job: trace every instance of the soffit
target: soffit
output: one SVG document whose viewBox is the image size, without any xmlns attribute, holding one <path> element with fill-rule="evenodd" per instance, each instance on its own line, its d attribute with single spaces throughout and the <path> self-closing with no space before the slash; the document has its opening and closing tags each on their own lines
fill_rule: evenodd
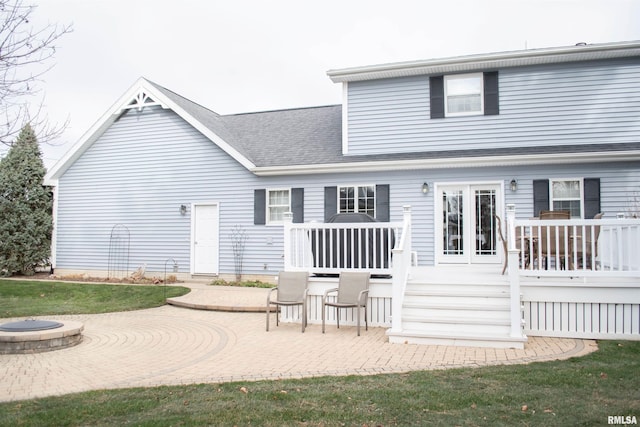
<svg viewBox="0 0 640 427">
<path fill-rule="evenodd" d="M 569 47 L 527 50 L 455 57 L 449 58 L 395 63 L 331 70 L 326 73 L 333 82 L 346 82 L 421 75 L 435 75 L 449 73 L 456 73 L 516 67 L 599 60 L 634 57 L 640 57 L 640 41 L 615 43 L 587 45 L 578 45 Z"/>
</svg>

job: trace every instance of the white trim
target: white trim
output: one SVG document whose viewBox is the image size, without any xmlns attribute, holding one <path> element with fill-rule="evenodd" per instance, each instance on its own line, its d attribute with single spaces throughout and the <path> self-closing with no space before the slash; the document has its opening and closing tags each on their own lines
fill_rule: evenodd
<svg viewBox="0 0 640 427">
<path fill-rule="evenodd" d="M 473 116 L 480 115 L 484 115 L 484 73 L 466 73 L 464 74 L 451 74 L 443 76 L 444 84 L 444 101 L 445 117 Z M 469 79 L 471 78 L 478 79 L 480 83 L 480 110 L 477 111 L 449 112 L 448 104 L 448 82 L 461 79 Z"/>
<path fill-rule="evenodd" d="M 374 65 L 341 69 L 326 71 L 328 75 L 334 83 L 420 75 L 430 75 L 469 72 L 490 69 L 503 69 L 508 67 L 542 65 L 557 63 L 631 57 L 640 56 L 640 41 L 628 41 L 611 43 L 537 49 L 463 56 L 455 57 Z"/>
<path fill-rule="evenodd" d="M 354 188 L 354 209 L 353 213 L 363 213 L 358 210 L 359 202 L 358 190 L 362 187 L 372 187 L 374 192 L 374 207 L 373 205 L 374 212 L 373 216 L 375 219 L 377 214 L 376 209 L 376 201 L 377 193 L 375 184 L 348 184 L 344 185 L 337 185 L 336 197 L 337 197 L 336 203 L 337 213 L 344 213 L 340 211 L 340 188 Z"/>
<path fill-rule="evenodd" d="M 201 123 L 160 91 L 149 81 L 141 77 L 133 84 L 80 139 L 51 169 L 44 178 L 44 185 L 57 185 L 57 181 L 74 162 L 117 120 L 123 110 L 129 107 L 132 100 L 136 98 L 140 93 L 144 93 L 153 98 L 155 104 L 160 105 L 164 108 L 169 108 L 233 158 L 248 170 L 254 169 L 255 165 L 220 137 Z"/>
<path fill-rule="evenodd" d="M 221 211 L 219 202 L 192 202 L 190 209 L 190 275 L 210 275 L 219 274 L 220 270 L 220 223 Z M 205 273 L 200 273 L 195 271 L 195 246 L 196 218 L 195 211 L 197 206 L 216 206 L 218 218 L 216 226 L 216 232 L 218 239 L 215 264 L 215 272 Z"/>
<path fill-rule="evenodd" d="M 549 209 L 554 211 L 553 205 L 554 201 L 553 192 L 553 182 L 561 182 L 578 181 L 580 185 L 580 218 L 585 220 L 584 213 L 584 177 L 568 177 L 566 178 L 549 178 L 549 195 L 548 193 L 549 201 Z"/>
<path fill-rule="evenodd" d="M 53 227 L 51 237 L 51 251 L 50 259 L 51 267 L 55 269 L 57 264 L 57 235 L 58 227 L 57 229 L 58 207 L 58 187 L 54 185 L 53 190 L 52 222 Z"/>
<path fill-rule="evenodd" d="M 434 265 L 477 264 L 497 264 L 504 261 L 501 246 L 498 241 L 497 230 L 496 233 L 496 255 L 481 256 L 473 254 L 473 239 L 465 239 L 464 253 L 460 255 L 443 255 L 443 234 L 442 221 L 443 207 L 440 192 L 443 188 L 448 188 L 461 190 L 465 203 L 463 207 L 464 223 L 464 232 L 473 234 L 473 228 L 474 224 L 472 208 L 473 190 L 482 187 L 489 187 L 496 190 L 496 213 L 500 215 L 504 223 L 504 181 L 463 181 L 459 182 L 436 182 L 433 186 L 433 195 L 434 199 L 433 204 L 435 210 L 433 215 L 434 227 Z"/>
<path fill-rule="evenodd" d="M 344 155 L 348 154 L 349 148 L 348 136 L 349 132 L 349 127 L 348 102 L 349 98 L 348 93 L 348 82 L 343 82 L 342 99 L 342 154 Z"/>
<path fill-rule="evenodd" d="M 569 163 L 594 163 L 626 161 L 640 161 L 640 151 L 635 150 L 631 151 L 576 153 L 520 155 L 440 158 L 380 161 L 334 163 L 303 165 L 256 167 L 251 171 L 258 176 L 277 176 L 346 172 L 364 172 L 418 169 L 445 169 L 475 167 L 508 166 L 543 165 L 549 165 Z"/>
<path fill-rule="evenodd" d="M 270 226 L 282 226 L 284 223 L 284 219 L 279 221 L 271 221 L 269 206 L 270 208 L 269 199 L 269 193 L 272 191 L 288 191 L 288 212 L 291 212 L 291 187 L 276 187 L 272 188 L 265 188 L 265 225 Z"/>
<path fill-rule="evenodd" d="M 133 99 L 128 104 L 121 107 L 120 112 L 129 109 L 136 109 L 141 112 L 145 107 L 152 106 L 160 106 L 164 109 L 168 108 L 167 106 L 152 99 L 149 95 L 145 90 L 140 89 Z"/>
</svg>

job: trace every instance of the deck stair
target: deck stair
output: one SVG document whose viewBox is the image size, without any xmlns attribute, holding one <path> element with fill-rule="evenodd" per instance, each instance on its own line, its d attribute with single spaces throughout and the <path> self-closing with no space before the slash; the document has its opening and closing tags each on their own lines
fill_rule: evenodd
<svg viewBox="0 0 640 427">
<path fill-rule="evenodd" d="M 509 348 L 523 348 L 526 337 L 511 337 L 510 309 L 510 290 L 507 276 L 501 276 L 498 267 L 436 267 L 415 269 L 406 286 L 402 310 L 402 331 L 389 333 L 389 342 L 402 343 L 431 344 Z"/>
</svg>

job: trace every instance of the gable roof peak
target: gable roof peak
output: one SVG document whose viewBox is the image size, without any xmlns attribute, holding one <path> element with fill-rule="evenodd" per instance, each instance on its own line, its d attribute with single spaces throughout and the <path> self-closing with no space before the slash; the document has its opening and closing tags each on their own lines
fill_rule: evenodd
<svg viewBox="0 0 640 427">
<path fill-rule="evenodd" d="M 165 109 L 170 109 L 246 168 L 250 171 L 255 167 L 254 163 L 245 156 L 236 147 L 234 135 L 227 128 L 218 114 L 171 91 L 141 76 L 105 113 L 48 172 L 45 177 L 45 185 L 56 185 L 58 180 L 65 172 L 83 153 L 97 141 L 118 118 L 128 110 L 135 109 L 140 110 L 149 106 L 160 106 Z"/>
</svg>

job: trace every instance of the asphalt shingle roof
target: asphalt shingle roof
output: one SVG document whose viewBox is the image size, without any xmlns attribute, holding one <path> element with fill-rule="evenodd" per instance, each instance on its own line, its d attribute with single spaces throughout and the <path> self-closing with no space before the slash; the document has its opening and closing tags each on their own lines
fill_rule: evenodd
<svg viewBox="0 0 640 427">
<path fill-rule="evenodd" d="M 563 154 L 635 150 L 640 150 L 640 142 L 628 143 L 577 145 L 557 145 L 534 147 L 464 150 L 368 155 L 342 155 L 342 105 L 335 105 L 228 115 L 220 115 L 159 85 L 151 83 L 159 90 L 189 114 L 229 144 L 258 167 L 335 164 L 354 162 L 364 162 L 410 160 L 424 160 L 525 155 Z"/>
</svg>

